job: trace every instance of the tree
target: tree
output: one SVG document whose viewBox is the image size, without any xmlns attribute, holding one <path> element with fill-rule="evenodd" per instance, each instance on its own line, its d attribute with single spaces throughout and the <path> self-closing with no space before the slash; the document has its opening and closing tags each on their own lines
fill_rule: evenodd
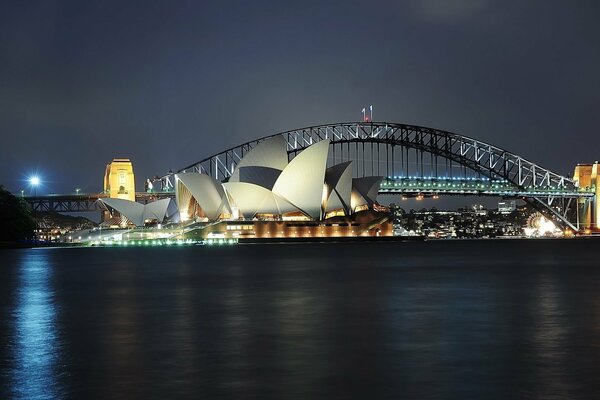
<svg viewBox="0 0 600 400">
<path fill-rule="evenodd" d="M 0 242 L 15 242 L 33 238 L 36 224 L 31 212 L 24 200 L 14 196 L 0 185 Z"/>
</svg>

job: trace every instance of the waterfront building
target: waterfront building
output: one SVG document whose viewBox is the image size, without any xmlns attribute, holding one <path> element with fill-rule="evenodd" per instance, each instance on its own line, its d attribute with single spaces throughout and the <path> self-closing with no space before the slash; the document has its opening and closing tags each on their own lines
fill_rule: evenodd
<svg viewBox="0 0 600 400">
<path fill-rule="evenodd" d="M 502 214 L 508 214 L 514 212 L 516 209 L 516 200 L 503 200 L 498 202 L 498 212 Z"/>
<path fill-rule="evenodd" d="M 387 210 L 376 202 L 376 198 L 382 177 L 352 178 L 352 161 L 327 167 L 329 140 L 323 140 L 305 149 L 288 162 L 287 144 L 282 136 L 275 136 L 258 144 L 242 158 L 228 180 L 222 183 L 204 173 L 176 173 L 175 194 L 181 222 L 212 224 L 204 230 L 203 235 L 270 237 L 353 236 L 366 235 L 392 235 L 392 227 Z M 251 221 L 245 224 L 230 223 L 225 221 Z"/>
<path fill-rule="evenodd" d="M 221 182 L 206 174 L 191 172 L 175 174 L 174 200 L 165 198 L 145 205 L 119 196 L 129 191 L 130 186 L 126 186 L 128 177 L 134 178 L 130 161 L 118 159 L 109 164 L 105 178 L 105 186 L 111 197 L 98 200 L 105 210 L 103 225 L 117 227 L 134 226 L 138 227 L 175 222 L 185 227 L 190 236 L 199 237 L 272 238 L 366 236 L 392 236 L 393 230 L 388 209 L 378 204 L 376 200 L 382 176 L 372 176 L 357 178 L 352 177 L 353 162 L 345 162 L 328 167 L 329 140 L 323 140 L 298 153 L 288 162 L 287 144 L 283 136 L 276 136 L 261 142 L 243 156 L 227 181 Z M 112 195 L 115 185 L 120 185 L 114 198 Z"/>
</svg>

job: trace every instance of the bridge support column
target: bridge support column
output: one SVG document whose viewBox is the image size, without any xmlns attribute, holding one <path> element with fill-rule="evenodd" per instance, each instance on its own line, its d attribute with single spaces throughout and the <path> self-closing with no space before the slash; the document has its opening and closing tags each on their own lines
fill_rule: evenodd
<svg viewBox="0 0 600 400">
<path fill-rule="evenodd" d="M 580 198 L 577 202 L 577 210 L 578 224 L 577 228 L 580 230 L 585 229 L 589 229 L 591 225 L 591 213 L 592 209 L 590 200 L 585 198 Z"/>
<path fill-rule="evenodd" d="M 590 229 L 595 230 L 600 230 L 600 205 L 598 202 L 598 197 L 600 194 L 600 177 L 598 173 L 599 164 L 596 160 L 592 167 L 591 179 L 592 187 L 595 187 L 595 196 L 591 202 L 592 214 Z"/>
<path fill-rule="evenodd" d="M 596 231 L 600 231 L 600 205 L 598 201 L 600 194 L 600 177 L 599 173 L 600 165 L 597 160 L 594 164 L 578 164 L 575 168 L 573 179 L 581 189 L 594 189 L 595 195 L 593 199 L 585 198 L 579 198 L 577 205 L 577 209 L 579 220 L 579 230 L 587 229 Z"/>
</svg>

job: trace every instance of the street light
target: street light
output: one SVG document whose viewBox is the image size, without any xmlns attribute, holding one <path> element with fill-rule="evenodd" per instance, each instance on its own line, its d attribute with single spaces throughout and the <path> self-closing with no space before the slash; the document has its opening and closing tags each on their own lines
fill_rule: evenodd
<svg viewBox="0 0 600 400">
<path fill-rule="evenodd" d="M 77 196 L 78 195 L 80 191 L 80 188 L 77 188 L 76 191 Z"/>
<path fill-rule="evenodd" d="M 31 187 L 33 187 L 34 191 L 34 196 L 37 195 L 37 186 L 41 185 L 40 184 L 40 179 L 38 176 L 34 175 L 35 176 L 30 177 L 29 182 Z"/>
</svg>

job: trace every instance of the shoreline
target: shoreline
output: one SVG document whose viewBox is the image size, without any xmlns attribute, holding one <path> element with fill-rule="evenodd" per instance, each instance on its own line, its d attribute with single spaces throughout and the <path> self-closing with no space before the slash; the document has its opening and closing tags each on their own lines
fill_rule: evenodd
<svg viewBox="0 0 600 400">
<path fill-rule="evenodd" d="M 396 236 L 374 237 L 348 237 L 324 238 L 320 237 L 286 238 L 239 238 L 235 244 L 303 244 L 336 243 L 379 243 L 402 242 L 453 242 L 476 241 L 503 241 L 507 240 L 514 241 L 526 240 L 529 241 L 552 240 L 568 240 L 575 239 L 586 240 L 600 239 L 599 235 L 590 235 L 588 236 L 560 237 L 538 237 L 534 238 L 518 237 L 472 238 L 449 238 L 440 239 L 428 238 L 421 236 Z M 146 245 L 138 244 L 131 244 L 127 246 L 123 246 L 118 243 L 107 243 L 100 245 L 93 245 L 84 242 L 80 243 L 10 243 L 2 242 L 0 245 L 0 250 L 11 250 L 41 248 L 104 248 L 127 247 L 147 247 Z M 202 245 L 211 246 L 218 243 L 216 238 L 214 242 L 204 242 L 183 243 L 180 245 L 173 244 L 173 247 L 182 246 L 193 246 Z"/>
</svg>

